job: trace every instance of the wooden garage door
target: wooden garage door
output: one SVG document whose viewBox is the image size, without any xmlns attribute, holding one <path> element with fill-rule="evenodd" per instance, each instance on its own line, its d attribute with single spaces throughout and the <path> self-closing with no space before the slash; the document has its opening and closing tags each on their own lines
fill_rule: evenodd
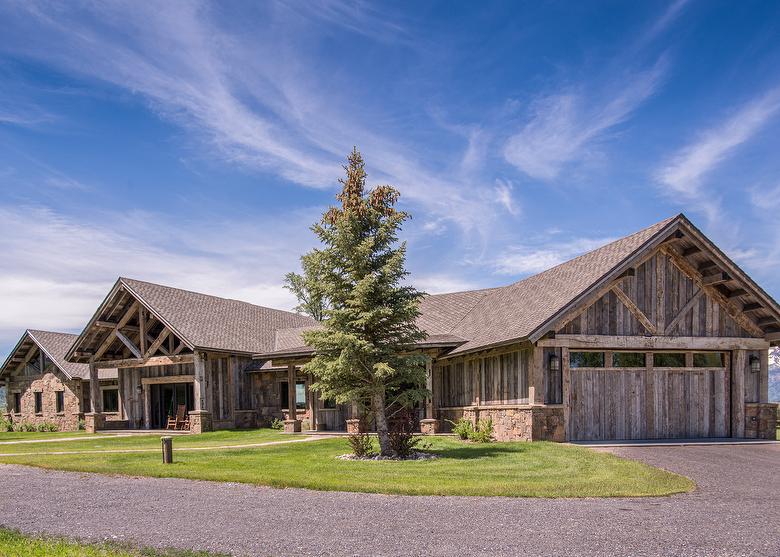
<svg viewBox="0 0 780 557">
<path fill-rule="evenodd" d="M 571 369 L 571 385 L 570 440 L 605 440 L 728 437 L 730 433 L 729 407 L 730 403 L 730 371 L 726 368 L 603 368 Z"/>
</svg>

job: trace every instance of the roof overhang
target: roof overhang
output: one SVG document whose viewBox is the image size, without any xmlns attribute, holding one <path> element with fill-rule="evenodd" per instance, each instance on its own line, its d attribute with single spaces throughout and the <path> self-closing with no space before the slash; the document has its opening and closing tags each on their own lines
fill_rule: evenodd
<svg viewBox="0 0 780 557">
<path fill-rule="evenodd" d="M 35 336 L 30 330 L 26 330 L 6 359 L 0 369 L 0 377 L 8 371 L 16 353 L 22 349 L 28 339 L 42 352 L 55 367 L 58 370 L 69 380 L 74 379 L 60 364 L 57 360 Z"/>
</svg>

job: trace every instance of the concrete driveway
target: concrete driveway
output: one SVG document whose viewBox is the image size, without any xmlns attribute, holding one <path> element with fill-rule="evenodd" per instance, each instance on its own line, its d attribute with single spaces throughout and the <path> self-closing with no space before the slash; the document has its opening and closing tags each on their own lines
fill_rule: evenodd
<svg viewBox="0 0 780 557">
<path fill-rule="evenodd" d="M 145 545 L 205 549 L 241 555 L 622 555 L 642 556 L 697 555 L 703 556 L 780 555 L 780 445 L 736 446 L 633 447 L 609 449 L 622 456 L 639 459 L 692 477 L 700 487 L 695 493 L 664 498 L 552 500 L 532 499 L 390 496 L 278 489 L 171 479 L 133 479 L 86 474 L 47 471 L 7 465 L 0 466 L 3 485 L 0 501 L 0 524 L 30 532 L 45 532 L 85 538 L 126 540 Z"/>
</svg>

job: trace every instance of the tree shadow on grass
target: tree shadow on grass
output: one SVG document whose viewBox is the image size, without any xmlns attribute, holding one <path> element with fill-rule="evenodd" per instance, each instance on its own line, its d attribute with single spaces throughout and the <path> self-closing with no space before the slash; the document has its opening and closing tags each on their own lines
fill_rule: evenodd
<svg viewBox="0 0 780 557">
<path fill-rule="evenodd" d="M 495 457 L 507 454 L 521 454 L 529 451 L 530 447 L 523 443 L 518 443 L 510 445 L 501 443 L 471 444 L 464 443 L 463 446 L 456 447 L 436 448 L 430 450 L 443 458 L 466 460 Z"/>
</svg>

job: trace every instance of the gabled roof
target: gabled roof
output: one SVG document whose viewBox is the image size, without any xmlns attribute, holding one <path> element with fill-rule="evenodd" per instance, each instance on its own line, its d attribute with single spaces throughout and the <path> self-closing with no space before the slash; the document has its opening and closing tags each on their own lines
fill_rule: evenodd
<svg viewBox="0 0 780 557">
<path fill-rule="evenodd" d="M 65 359 L 66 354 L 78 337 L 78 335 L 37 330 L 27 330 L 23 335 L 0 369 L 0 375 L 12 369 L 12 361 L 15 355 L 19 354 L 23 357 L 33 344 L 37 346 L 66 378 L 71 379 L 77 378 L 89 380 L 89 365 L 72 363 Z M 104 369 L 99 371 L 101 379 L 116 378 L 116 369 Z"/>
<path fill-rule="evenodd" d="M 223 298 L 128 278 L 120 277 L 84 330 L 68 355 L 72 359 L 90 333 L 99 330 L 98 323 L 105 308 L 109 307 L 113 297 L 121 291 L 125 291 L 162 322 L 189 347 L 197 349 L 249 354 L 274 349 L 276 330 L 315 324 L 314 320 L 303 315 L 256 305 L 241 301 Z"/>
<path fill-rule="evenodd" d="M 746 297 L 759 300 L 767 313 L 776 316 L 780 324 L 780 306 L 694 226 L 683 214 L 670 218 L 540 273 L 507 286 L 488 289 L 426 296 L 421 303 L 418 325 L 429 334 L 429 341 L 435 337 L 456 341 L 449 354 L 453 355 L 525 340 L 535 341 L 549 331 L 552 325 L 574 306 L 629 267 L 638 255 L 659 245 L 677 231 L 684 231 L 687 241 L 702 246 L 711 260 L 716 260 L 744 289 Z M 304 346 L 298 331 L 279 331 L 276 338 L 285 340 L 275 348 L 282 354 L 302 355 L 311 352 L 311 348 Z"/>
</svg>

